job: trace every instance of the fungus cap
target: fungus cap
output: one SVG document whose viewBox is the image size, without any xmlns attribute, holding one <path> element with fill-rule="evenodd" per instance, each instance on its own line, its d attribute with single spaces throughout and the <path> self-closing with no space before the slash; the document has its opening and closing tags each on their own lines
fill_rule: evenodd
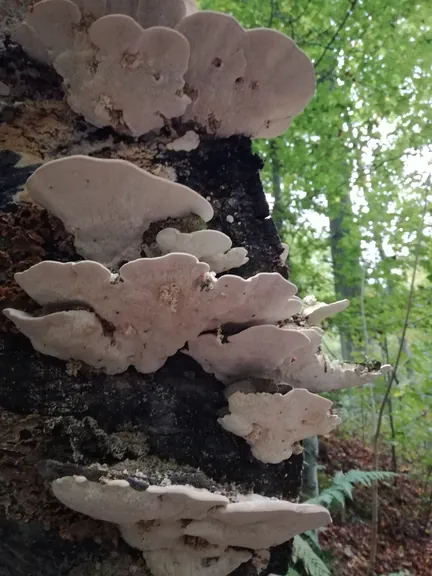
<svg viewBox="0 0 432 576">
<path fill-rule="evenodd" d="M 9 308 L 5 312 L 30 339 L 37 350 L 64 359 L 68 353 L 70 358 L 83 361 L 110 374 L 124 371 L 130 364 L 142 373 L 150 373 L 159 369 L 169 357 L 185 346 L 187 341 L 194 342 L 202 332 L 214 330 L 230 321 L 241 327 L 265 323 L 299 305 L 298 299 L 290 300 L 293 286 L 277 274 L 260 274 L 248 280 L 229 275 L 216 279 L 210 272 L 209 266 L 190 254 L 173 253 L 162 257 L 135 260 L 122 266 L 118 274 L 113 274 L 100 263 L 89 261 L 66 263 L 44 261 L 14 276 L 17 282 L 38 304 L 46 307 L 45 315 L 34 317 Z M 308 344 L 308 338 L 296 331 L 290 339 Z M 85 332 L 78 329 L 82 324 L 87 326 Z M 54 305 L 56 313 L 49 313 Z M 233 357 L 230 362 L 238 361 Z"/>
<path fill-rule="evenodd" d="M 189 44 L 181 34 L 170 28 L 158 27 L 144 29 L 130 17 L 116 14 L 106 16 L 95 21 L 88 30 L 90 48 L 63 51 L 54 61 L 54 67 L 63 78 L 68 90 L 68 103 L 74 111 L 83 115 L 88 121 L 97 126 L 110 126 L 119 131 L 129 131 L 135 137 L 151 131 L 161 129 L 169 119 L 182 115 L 191 100 L 183 93 L 185 75 L 189 58 Z"/>
<path fill-rule="evenodd" d="M 328 304 L 316 301 L 315 302 L 305 306 L 302 313 L 306 316 L 307 322 L 309 325 L 314 326 L 321 324 L 324 320 L 336 314 L 345 310 L 349 305 L 349 300 L 346 299 Z"/>
<path fill-rule="evenodd" d="M 228 431 L 244 438 L 251 446 L 253 455 L 262 462 L 275 464 L 283 461 L 291 457 L 295 443 L 308 437 L 330 433 L 340 422 L 340 418 L 330 413 L 333 402 L 302 389 L 295 389 L 284 394 L 256 393 L 245 393 L 238 390 L 228 397 L 229 413 L 218 420 L 222 427 Z"/>
<path fill-rule="evenodd" d="M 276 499 L 267 498 L 262 500 L 247 501 L 231 503 L 211 514 L 211 517 L 191 522 L 185 529 L 186 533 L 192 536 L 199 536 L 212 544 L 223 545 L 228 542 L 231 546 L 248 548 L 258 550 L 279 545 L 289 540 L 295 535 L 327 525 L 331 522 L 330 514 L 326 509 L 320 506 L 304 504 L 296 504 Z"/>
<path fill-rule="evenodd" d="M 264 376 L 283 364 L 288 355 L 292 358 L 298 350 L 310 345 L 310 339 L 298 330 L 283 329 L 270 325 L 261 325 L 252 327 L 230 336 L 223 342 L 219 335 L 209 334 L 202 334 L 194 340 L 189 340 L 187 350 L 182 351 L 196 360 L 206 372 L 212 373 L 220 380 L 226 384 L 245 376 Z"/>
<path fill-rule="evenodd" d="M 228 504 L 228 499 L 224 496 L 212 493 L 205 489 L 200 489 L 184 485 L 150 486 L 145 490 L 136 490 L 124 479 L 108 480 L 104 483 L 89 481 L 83 476 L 67 476 L 55 480 L 52 484 L 54 495 L 66 506 L 76 511 L 96 519 L 119 524 L 136 523 L 142 521 L 165 520 L 173 521 L 184 518 L 204 518 L 210 510 Z"/>
<path fill-rule="evenodd" d="M 217 274 L 235 268 L 240 267 L 248 261 L 247 254 L 247 250 L 243 248 L 235 248 L 231 249 L 232 243 L 231 239 L 226 235 L 221 232 L 214 230 L 201 230 L 189 233 L 183 233 L 173 228 L 165 228 L 159 232 L 156 238 L 156 242 L 162 254 L 175 252 L 186 253 L 194 255 L 201 260 L 209 264 L 211 270 Z"/>
<path fill-rule="evenodd" d="M 229 250 L 225 253 L 221 253 L 203 258 L 203 261 L 207 262 L 214 273 L 219 274 L 228 270 L 241 267 L 249 261 L 247 255 L 248 253 L 246 249 L 241 247 L 236 247 Z"/>
<path fill-rule="evenodd" d="M 140 256 L 143 232 L 147 230 L 150 223 L 172 218 L 184 217 L 193 212 L 207 222 L 213 217 L 213 210 L 209 202 L 190 188 L 153 175 L 126 161 L 114 159 L 100 159 L 77 155 L 50 161 L 38 168 L 27 181 L 27 188 L 30 199 L 56 216 L 62 221 L 67 231 L 74 235 L 75 246 L 79 254 L 107 265 L 114 265 L 123 260 L 131 260 Z"/>
<path fill-rule="evenodd" d="M 257 29 L 245 31 L 233 17 L 215 12 L 202 11 L 182 19 L 176 29 L 186 37 L 191 47 L 190 63 L 185 78 L 193 101 L 183 116 L 184 121 L 192 120 L 221 138 L 239 134 L 259 138 L 279 135 L 286 131 L 293 117 L 302 111 L 313 95 L 315 88 L 315 77 L 312 63 L 291 39 L 279 32 L 268 29 Z"/>
<path fill-rule="evenodd" d="M 282 328 L 275 326 L 260 325 L 246 328 L 228 337 L 223 342 L 219 335 L 209 334 L 201 334 L 196 339 L 188 341 L 188 349 L 183 351 L 195 359 L 207 372 L 212 373 L 220 380 L 227 384 L 241 378 L 250 376 L 275 379 L 280 382 L 285 382 L 294 388 L 304 388 L 311 392 L 322 392 L 364 385 L 380 377 L 392 368 L 388 365 L 369 368 L 365 365 L 341 363 L 328 360 L 323 353 L 319 351 L 323 333 L 319 327 L 300 328 L 289 323 L 290 328 Z"/>
<path fill-rule="evenodd" d="M 190 233 L 183 233 L 173 228 L 165 228 L 159 232 L 156 237 L 156 241 L 163 254 L 175 252 L 188 253 L 193 255 L 200 259 L 204 259 L 228 251 L 232 245 L 231 239 L 226 235 L 221 232 L 214 230 L 201 230 Z"/>
<path fill-rule="evenodd" d="M 15 31 L 14 38 L 30 56 L 45 63 L 51 63 L 60 53 L 74 48 L 76 36 L 85 33 L 88 26 L 98 19 L 110 14 L 125 15 L 132 18 L 143 28 L 148 28 L 158 26 L 173 28 L 181 19 L 197 10 L 195 0 L 138 0 L 42 0 L 35 4 L 27 14 L 24 21 Z"/>
</svg>

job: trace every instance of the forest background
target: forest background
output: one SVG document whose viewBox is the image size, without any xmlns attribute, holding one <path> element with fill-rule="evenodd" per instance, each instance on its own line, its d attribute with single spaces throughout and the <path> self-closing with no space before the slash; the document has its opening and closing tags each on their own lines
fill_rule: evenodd
<svg viewBox="0 0 432 576">
<path fill-rule="evenodd" d="M 232 13 L 245 28 L 270 26 L 292 37 L 314 62 L 317 79 L 317 93 L 303 114 L 296 118 L 286 134 L 272 141 L 256 141 L 256 150 L 265 161 L 263 179 L 276 223 L 284 242 L 289 245 L 291 280 L 298 285 L 301 297 L 312 294 L 322 301 L 349 298 L 350 308 L 330 323 L 325 342 L 327 356 L 350 360 L 391 363 L 396 370 L 375 384 L 331 395 L 343 417 L 342 434 L 377 449 L 373 467 L 388 462 L 395 472 L 409 472 L 422 482 L 421 498 L 426 499 L 426 514 L 430 516 L 430 484 L 432 480 L 432 257 L 432 194 L 430 177 L 432 170 L 431 75 L 432 69 L 432 13 L 429 0 L 201 0 L 200 7 Z"/>
</svg>

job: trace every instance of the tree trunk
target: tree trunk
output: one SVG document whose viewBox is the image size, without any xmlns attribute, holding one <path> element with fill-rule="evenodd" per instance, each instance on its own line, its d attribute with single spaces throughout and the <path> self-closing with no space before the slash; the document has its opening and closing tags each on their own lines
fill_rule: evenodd
<svg viewBox="0 0 432 576">
<path fill-rule="evenodd" d="M 308 498 L 316 498 L 319 494 L 318 466 L 319 446 L 319 438 L 315 436 L 304 440 L 303 444 L 304 448 L 304 470 L 302 492 L 308 496 Z"/>
<path fill-rule="evenodd" d="M 353 216 L 352 205 L 349 190 L 342 192 L 337 205 L 330 206 L 330 218 L 331 250 L 334 276 L 335 290 L 337 298 L 350 300 L 351 304 L 348 314 L 353 318 L 360 318 L 359 309 L 359 303 L 361 292 L 361 276 L 360 257 L 361 253 L 360 240 L 352 222 Z M 356 332 L 355 328 L 348 326 L 339 326 L 341 337 L 341 349 L 343 360 L 351 360 L 355 349 L 351 334 Z M 358 333 L 362 329 L 359 325 Z"/>
<path fill-rule="evenodd" d="M 216 419 L 226 404 L 222 384 L 186 355 L 176 354 L 157 372 L 146 376 L 131 370 L 111 377 L 87 368 L 79 368 L 36 352 L 26 338 L 12 330 L 10 323 L 1 321 L 0 432 L 0 575 L 5 576 L 118 576 L 150 574 L 139 551 L 127 547 L 111 525 L 66 510 L 52 495 L 49 483 L 54 470 L 78 474 L 96 463 L 124 470 L 152 466 L 155 471 L 174 471 L 191 481 L 225 486 L 235 484 L 238 491 L 294 499 L 298 496 L 301 482 L 302 456 L 297 455 L 278 465 L 266 465 L 253 457 L 245 441 L 223 430 Z M 210 199 L 216 214 L 211 227 L 229 234 L 235 246 L 246 247 L 250 261 L 238 271 L 246 277 L 261 271 L 288 273 L 279 258 L 283 248 L 269 213 L 259 174 L 262 162 L 252 151 L 250 139 L 234 137 L 224 141 L 205 140 L 192 152 L 168 152 L 162 144 L 170 134 L 150 135 L 136 140 L 87 124 L 66 106 L 59 76 L 51 69 L 31 62 L 18 47 L 7 43 L 0 53 L 0 78 L 11 90 L 0 107 L 0 239 L 0 269 L 2 306 L 31 307 L 31 302 L 14 282 L 12 274 L 42 260 L 77 260 L 72 244 L 61 223 L 41 209 L 15 201 L 30 174 L 44 161 L 73 154 L 126 159 L 156 174 L 176 179 Z M 286 574 L 291 554 L 289 543 L 273 548 L 268 566 L 263 570 L 252 560 L 241 565 L 232 575 Z"/>
</svg>

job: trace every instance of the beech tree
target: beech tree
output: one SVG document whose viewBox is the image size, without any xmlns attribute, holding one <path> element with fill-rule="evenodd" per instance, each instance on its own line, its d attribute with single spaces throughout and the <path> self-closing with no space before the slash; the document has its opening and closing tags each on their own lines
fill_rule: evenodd
<svg viewBox="0 0 432 576">
<path fill-rule="evenodd" d="M 246 33 L 231 16 L 198 12 L 191 2 L 176 0 L 162 8 L 152 1 L 108 3 L 85 0 L 44 0 L 28 12 L 14 13 L 0 53 L 1 270 L 2 290 L 0 409 L 0 567 L 3 575 L 151 574 L 155 576 L 196 574 L 249 576 L 287 573 L 291 556 L 290 538 L 331 521 L 323 507 L 295 503 L 301 485 L 303 438 L 331 431 L 341 420 L 331 412 L 332 403 L 316 393 L 358 385 L 379 377 L 388 367 L 331 363 L 321 351 L 321 321 L 346 307 L 345 299 L 330 305 L 295 296 L 296 287 L 287 280 L 286 252 L 271 218 L 260 178 L 262 160 L 252 150 L 251 138 L 269 138 L 284 133 L 314 94 L 314 66 L 289 38 L 266 29 Z"/>
</svg>

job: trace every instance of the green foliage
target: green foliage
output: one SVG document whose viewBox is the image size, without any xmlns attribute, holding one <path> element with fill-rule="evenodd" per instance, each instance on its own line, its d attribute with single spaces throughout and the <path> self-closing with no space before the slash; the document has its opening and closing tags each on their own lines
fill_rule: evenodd
<svg viewBox="0 0 432 576">
<path fill-rule="evenodd" d="M 300 560 L 304 570 L 309 576 L 331 576 L 331 572 L 328 566 L 324 562 L 316 553 L 308 542 L 307 539 L 300 536 L 295 536 L 293 544 L 293 560 L 295 563 Z"/>
<path fill-rule="evenodd" d="M 335 503 L 344 506 L 347 497 L 352 500 L 353 496 L 353 488 L 355 483 L 368 487 L 370 487 L 374 481 L 382 481 L 391 479 L 398 475 L 391 472 L 383 471 L 373 471 L 351 470 L 346 473 L 340 472 L 335 475 L 332 485 L 320 493 L 316 498 L 306 501 L 311 504 L 319 504 L 329 508 Z"/>
<path fill-rule="evenodd" d="M 256 140 L 255 149 L 266 160 L 262 176 L 268 194 L 274 197 L 282 236 L 289 245 L 292 279 L 299 287 L 300 296 L 311 292 L 324 301 L 342 296 L 351 299 L 350 309 L 330 322 L 326 343 L 337 356 L 372 357 L 394 363 L 404 322 L 419 221 L 424 202 L 426 174 L 432 172 L 432 108 L 430 104 L 430 86 L 432 82 L 432 13 L 429 0 L 329 0 L 201 0 L 201 8 L 231 12 L 245 27 L 270 26 L 291 36 L 314 62 L 317 78 L 317 91 L 312 101 L 284 135 L 274 141 Z M 430 336 L 432 327 L 432 201 L 430 201 L 422 240 L 420 266 L 404 350 L 391 397 L 394 432 L 387 409 L 382 428 L 383 435 L 395 449 L 399 458 L 409 462 L 422 475 L 431 463 L 430 435 L 432 428 L 432 358 L 430 354 Z M 373 434 L 373 405 L 380 406 L 387 382 L 383 378 L 371 388 L 352 390 L 333 396 L 341 407 L 345 430 L 361 435 L 367 442 Z M 360 309 L 363 273 L 364 277 L 364 316 L 368 337 L 366 341 Z M 274 170 L 280 177 L 281 187 L 275 188 Z"/>
<path fill-rule="evenodd" d="M 333 504 L 337 503 L 338 505 L 345 506 L 346 498 L 353 499 L 353 489 L 355 484 L 359 484 L 363 486 L 370 487 L 373 482 L 377 482 L 392 479 L 397 475 L 391 472 L 383 471 L 373 471 L 351 470 L 346 473 L 339 472 L 334 477 L 331 486 L 323 491 L 315 498 L 306 501 L 310 504 L 320 504 L 330 509 Z M 320 556 L 320 546 L 317 533 L 313 531 L 309 531 L 301 536 L 295 536 L 293 544 L 293 560 L 295 565 L 301 565 L 302 570 L 309 576 L 332 576 L 331 570 Z M 291 569 L 286 576 L 301 576 L 295 569 Z M 402 572 L 400 576 L 406 576 Z"/>
</svg>

